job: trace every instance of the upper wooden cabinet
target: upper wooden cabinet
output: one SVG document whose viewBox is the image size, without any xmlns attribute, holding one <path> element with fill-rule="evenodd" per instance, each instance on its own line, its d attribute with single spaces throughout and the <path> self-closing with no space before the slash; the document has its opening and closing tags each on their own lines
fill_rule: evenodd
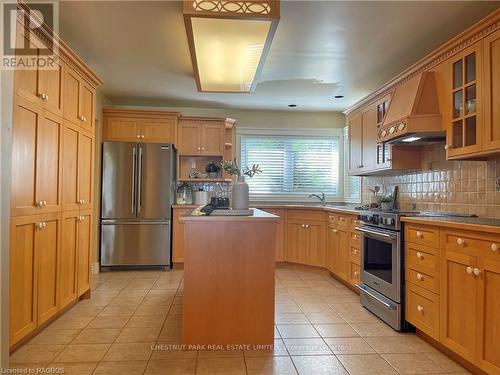
<svg viewBox="0 0 500 375">
<path fill-rule="evenodd" d="M 94 132 L 95 102 L 95 89 L 85 81 L 86 80 L 68 66 L 66 66 L 64 78 L 65 82 L 64 89 L 64 118 L 80 126 L 89 131 Z"/>
<path fill-rule="evenodd" d="M 171 143 L 177 145 L 177 131 L 178 113 L 171 112 L 149 111 L 119 110 L 121 109 L 105 109 L 103 112 L 104 116 L 103 137 L 103 141 L 145 142 L 152 143 Z"/>
<path fill-rule="evenodd" d="M 359 172 L 362 168 L 363 133 L 363 123 L 362 114 L 355 115 L 348 120 L 349 146 L 349 172 L 353 174 Z"/>
<path fill-rule="evenodd" d="M 500 30 L 497 30 L 496 32 L 486 37 L 483 41 L 483 62 L 484 116 L 484 139 L 483 143 L 485 152 L 491 151 L 500 150 Z"/>
<path fill-rule="evenodd" d="M 14 122 L 12 144 L 12 161 L 11 214 L 15 216 L 47 212 L 54 212 L 61 209 L 61 159 L 63 124 L 63 119 L 23 98 L 15 96 L 14 101 Z"/>
<path fill-rule="evenodd" d="M 225 130 L 227 119 L 207 118 L 183 117 L 180 119 L 178 132 L 179 144 L 178 150 L 180 155 L 199 155 L 224 156 Z"/>
</svg>

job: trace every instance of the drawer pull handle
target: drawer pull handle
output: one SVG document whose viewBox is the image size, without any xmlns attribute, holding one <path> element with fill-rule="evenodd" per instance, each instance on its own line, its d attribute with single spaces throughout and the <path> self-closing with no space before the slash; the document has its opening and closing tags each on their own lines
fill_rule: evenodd
<svg viewBox="0 0 500 375">
<path fill-rule="evenodd" d="M 457 243 L 459 246 L 463 246 L 465 244 L 465 240 L 461 239 L 463 238 L 459 238 L 457 239 Z"/>
<path fill-rule="evenodd" d="M 466 268 L 466 271 L 468 274 L 472 274 L 473 272 L 473 268 L 469 266 L 469 267 Z"/>
<path fill-rule="evenodd" d="M 498 245 L 494 243 L 492 244 L 491 245 L 491 249 L 493 252 L 497 252 L 498 250 Z"/>
<path fill-rule="evenodd" d="M 423 259 L 423 254 L 421 252 L 417 252 L 416 255 L 417 258 L 419 259 Z"/>
<path fill-rule="evenodd" d="M 416 277 L 419 281 L 423 281 L 424 278 L 422 274 L 418 273 L 417 272 Z"/>
<path fill-rule="evenodd" d="M 418 231 L 417 230 L 416 235 L 418 238 L 422 238 L 423 237 L 423 233 L 420 231 Z"/>
<path fill-rule="evenodd" d="M 305 224 L 302 224 L 301 227 L 304 228 L 305 228 Z"/>
<path fill-rule="evenodd" d="M 417 308 L 418 312 L 423 312 L 424 308 L 422 306 L 418 305 Z"/>
<path fill-rule="evenodd" d="M 474 268 L 473 272 L 475 276 L 479 276 L 481 272 L 482 271 L 477 268 Z"/>
<path fill-rule="evenodd" d="M 333 233 L 337 233 L 339 231 L 336 229 L 332 229 L 332 230 Z"/>
<path fill-rule="evenodd" d="M 355 271 L 354 274 L 356 276 L 360 275 L 359 274 L 359 272 Z"/>
</svg>

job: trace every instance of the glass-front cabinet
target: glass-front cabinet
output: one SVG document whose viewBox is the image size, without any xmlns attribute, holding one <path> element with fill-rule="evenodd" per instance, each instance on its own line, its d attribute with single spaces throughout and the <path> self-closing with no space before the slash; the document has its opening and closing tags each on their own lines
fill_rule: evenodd
<svg viewBox="0 0 500 375">
<path fill-rule="evenodd" d="M 482 129 L 481 92 L 482 88 L 481 83 L 482 52 L 481 47 L 481 43 L 477 43 L 453 57 L 451 69 L 451 94 L 449 98 L 452 103 L 451 123 L 447 133 L 447 147 L 449 157 L 467 155 L 482 151 Z"/>
</svg>

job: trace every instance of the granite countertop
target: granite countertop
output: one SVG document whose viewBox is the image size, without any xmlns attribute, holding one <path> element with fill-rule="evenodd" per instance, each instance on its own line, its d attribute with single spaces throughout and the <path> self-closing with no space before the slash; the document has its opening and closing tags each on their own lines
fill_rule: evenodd
<svg viewBox="0 0 500 375">
<path fill-rule="evenodd" d="M 417 223 L 446 227 L 473 230 L 483 231 L 500 234 L 500 219 L 496 219 L 473 217 L 439 216 L 441 217 L 403 217 L 401 220 L 405 222 L 413 223 Z"/>
<path fill-rule="evenodd" d="M 330 204 L 327 203 L 324 207 L 320 203 L 306 202 L 261 202 L 255 201 L 250 203 L 250 207 L 267 208 L 283 208 L 306 209 L 322 209 L 326 211 L 335 211 L 358 214 L 360 210 L 356 210 L 354 205 Z M 175 209 L 180 208 L 188 209 L 197 207 L 200 205 L 183 205 L 175 204 L 171 206 Z"/>
<path fill-rule="evenodd" d="M 191 211 L 180 217 L 180 221 L 212 221 L 210 222 L 219 221 L 229 221 L 233 222 L 250 221 L 277 221 L 281 218 L 268 212 L 257 209 L 253 209 L 253 215 L 249 216 L 214 216 L 216 215 L 200 216 L 192 215 L 192 211 Z"/>
</svg>

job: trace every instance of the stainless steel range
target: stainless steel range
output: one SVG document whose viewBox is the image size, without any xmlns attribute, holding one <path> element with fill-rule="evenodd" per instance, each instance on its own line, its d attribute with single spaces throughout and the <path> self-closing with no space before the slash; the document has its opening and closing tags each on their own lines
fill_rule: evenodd
<svg viewBox="0 0 500 375">
<path fill-rule="evenodd" d="M 407 330 L 412 326 L 405 321 L 404 314 L 405 281 L 404 268 L 404 234 L 401 217 L 406 216 L 474 216 L 468 215 L 444 213 L 422 212 L 379 211 L 360 211 L 360 225 L 357 229 L 361 232 L 361 275 L 359 287 L 360 291 L 360 297 L 362 305 L 396 330 Z"/>
<path fill-rule="evenodd" d="M 406 215 L 416 215 L 414 212 L 361 211 L 360 216 L 361 224 L 358 229 L 361 233 L 361 281 L 359 286 L 362 305 L 372 312 L 396 330 L 403 330 L 409 328 L 404 319 L 404 298 L 403 235 L 400 218 Z"/>
</svg>

